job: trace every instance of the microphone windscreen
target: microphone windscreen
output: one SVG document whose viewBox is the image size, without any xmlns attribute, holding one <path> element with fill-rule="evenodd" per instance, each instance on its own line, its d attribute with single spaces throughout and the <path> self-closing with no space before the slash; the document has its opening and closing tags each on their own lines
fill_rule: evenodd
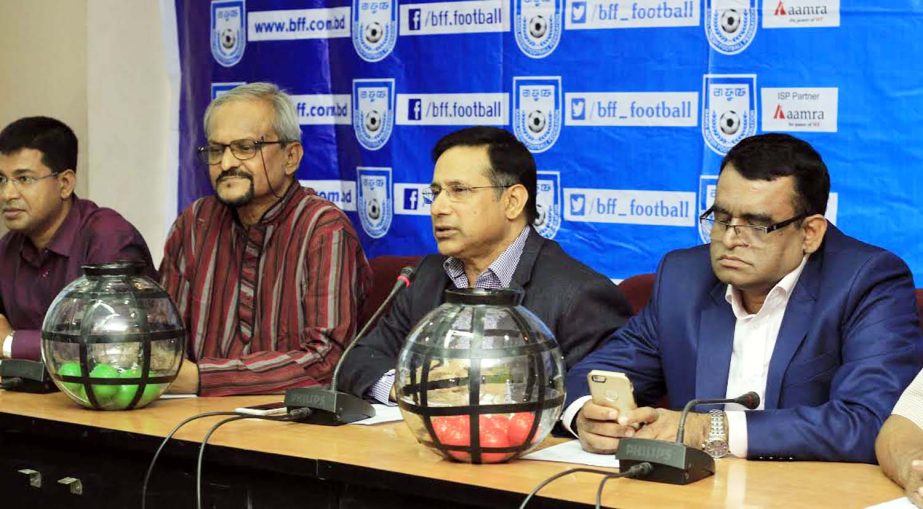
<svg viewBox="0 0 923 509">
<path fill-rule="evenodd" d="M 402 281 L 407 288 L 411 285 L 415 271 L 415 267 L 410 266 L 406 266 L 401 269 L 400 274 L 397 279 L 398 281 Z"/>
<path fill-rule="evenodd" d="M 759 407 L 760 401 L 760 397 L 758 393 L 751 391 L 736 398 L 735 402 L 749 409 L 755 409 Z"/>
</svg>

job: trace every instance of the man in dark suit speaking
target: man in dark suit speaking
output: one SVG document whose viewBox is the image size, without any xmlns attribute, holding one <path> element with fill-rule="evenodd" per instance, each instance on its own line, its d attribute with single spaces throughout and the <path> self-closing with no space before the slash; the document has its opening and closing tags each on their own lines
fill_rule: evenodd
<svg viewBox="0 0 923 509">
<path fill-rule="evenodd" d="M 631 311 L 620 290 L 608 279 L 567 255 L 556 242 L 542 238 L 531 226 L 536 216 L 536 165 L 529 151 L 509 132 L 498 128 L 474 127 L 457 131 L 442 138 L 433 149 L 435 167 L 430 190 L 433 231 L 440 255 L 427 256 L 418 265 L 414 285 L 397 297 L 391 309 L 345 359 L 341 370 L 340 389 L 387 403 L 398 357 L 408 332 L 427 313 L 442 303 L 446 288 L 519 288 L 525 291 L 523 305 L 541 318 L 554 334 L 564 354 L 566 366 L 571 367 L 623 324 Z"/>
<path fill-rule="evenodd" d="M 746 412 L 735 405 L 705 413 L 690 413 L 685 436 L 687 445 L 702 448 L 716 458 L 728 453 L 749 458 L 875 462 L 874 437 L 902 392 L 920 368 L 923 359 L 911 272 L 896 255 L 847 236 L 824 218 L 830 186 L 827 169 L 817 152 L 806 142 L 784 134 L 766 134 L 742 140 L 723 159 L 714 204 L 700 219 L 711 235 L 710 245 L 671 252 L 660 262 L 650 305 L 568 374 L 565 426 L 575 426 L 585 450 L 611 453 L 622 436 L 675 440 L 680 407 L 691 399 L 735 397 L 751 390 L 761 395 L 759 410 Z M 633 384 L 638 405 L 651 405 L 668 394 L 670 410 L 643 407 L 618 416 L 618 411 L 589 402 L 586 376 L 593 368 L 624 372 Z"/>
</svg>

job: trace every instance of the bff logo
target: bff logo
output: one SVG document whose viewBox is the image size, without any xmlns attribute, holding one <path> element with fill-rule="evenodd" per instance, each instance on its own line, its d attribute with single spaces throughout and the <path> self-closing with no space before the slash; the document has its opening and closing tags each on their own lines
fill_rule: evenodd
<svg viewBox="0 0 923 509">
<path fill-rule="evenodd" d="M 237 64 L 242 58 L 246 45 L 246 15 L 245 0 L 212 0 L 210 8 L 211 45 L 212 57 L 223 67 L 231 67 Z"/>
<path fill-rule="evenodd" d="M 376 239 L 384 236 L 389 230 L 393 215 L 393 206 L 391 168 L 358 167 L 357 172 L 357 183 L 358 203 L 357 210 L 363 230 L 371 237 Z"/>
<path fill-rule="evenodd" d="M 709 43 L 714 50 L 727 55 L 737 54 L 745 50 L 752 42 L 756 34 L 759 16 L 756 0 L 706 0 L 705 32 Z"/>
<path fill-rule="evenodd" d="M 702 120 L 703 138 L 707 145 L 719 155 L 724 155 L 735 145 L 743 139 L 756 134 L 757 114 L 755 94 L 756 86 L 756 75 L 715 75 L 703 76 L 702 108 L 703 114 Z"/>
<path fill-rule="evenodd" d="M 531 151 L 535 153 L 544 152 L 553 146 L 560 134 L 562 122 L 561 114 L 562 90 L 560 77 L 514 77 L 513 90 L 513 131 L 517 138 Z"/>
<path fill-rule="evenodd" d="M 530 58 L 543 58 L 551 54 L 559 44 L 563 28 L 563 18 L 562 14 L 564 10 L 563 0 L 514 0 L 514 33 L 517 44 L 522 52 Z"/>
<path fill-rule="evenodd" d="M 553 239 L 558 231 L 562 221 L 562 200 L 561 196 L 562 190 L 560 180 L 560 172 L 554 171 L 537 171 L 537 183 L 536 204 L 537 212 L 534 224 L 537 232 L 545 238 Z"/>
<path fill-rule="evenodd" d="M 369 150 L 378 150 L 386 144 L 392 131 L 394 120 L 394 79 L 375 80 L 367 79 L 355 79 L 353 83 L 352 99 L 353 103 L 353 126 L 357 139 L 362 146 Z"/>
<path fill-rule="evenodd" d="M 395 47 L 398 33 L 398 6 L 396 0 L 352 0 L 352 41 L 357 54 L 364 60 L 370 62 L 377 62 L 388 56 Z"/>
</svg>

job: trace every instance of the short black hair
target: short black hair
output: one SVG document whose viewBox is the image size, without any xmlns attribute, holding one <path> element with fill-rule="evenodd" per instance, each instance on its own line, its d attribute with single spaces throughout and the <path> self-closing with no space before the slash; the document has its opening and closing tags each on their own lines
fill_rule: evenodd
<svg viewBox="0 0 923 509">
<path fill-rule="evenodd" d="M 780 133 L 769 133 L 750 137 L 741 141 L 730 150 L 721 162 L 721 172 L 731 163 L 739 174 L 749 180 L 762 180 L 771 181 L 781 177 L 790 176 L 794 177 L 796 194 L 793 206 L 797 215 L 825 214 L 830 190 L 830 179 L 827 167 L 818 152 L 808 143 L 791 135 Z"/>
<path fill-rule="evenodd" d="M 445 151 L 457 146 L 475 147 L 486 146 L 491 167 L 488 177 L 493 185 L 500 186 L 523 185 L 529 194 L 525 209 L 528 224 L 533 224 L 537 215 L 536 204 L 537 172 L 535 160 L 526 147 L 510 132 L 500 128 L 480 126 L 466 128 L 450 133 L 439 140 L 432 151 L 432 158 L 435 163 Z M 498 190 L 498 196 L 503 191 Z"/>
<path fill-rule="evenodd" d="M 75 134 L 67 125 L 57 119 L 40 116 L 20 118 L 6 126 L 0 133 L 0 154 L 9 155 L 24 149 L 33 149 L 42 152 L 42 163 L 50 169 L 54 174 L 70 169 L 76 172 L 78 147 L 78 142 Z"/>
</svg>

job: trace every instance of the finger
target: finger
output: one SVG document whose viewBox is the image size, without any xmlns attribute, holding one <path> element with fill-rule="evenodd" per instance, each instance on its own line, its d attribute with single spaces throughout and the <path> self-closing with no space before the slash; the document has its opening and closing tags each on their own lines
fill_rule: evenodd
<svg viewBox="0 0 923 509">
<path fill-rule="evenodd" d="M 917 472 L 923 472 L 923 460 L 912 460 L 911 465 L 912 469 Z"/>
<path fill-rule="evenodd" d="M 626 426 L 639 424 L 642 425 L 651 424 L 657 420 L 660 414 L 658 410 L 650 407 L 642 407 L 634 410 L 630 411 L 623 415 L 618 420 L 619 424 Z"/>
<path fill-rule="evenodd" d="M 580 441 L 582 448 L 588 452 L 600 454 L 613 453 L 617 450 L 619 442 L 617 438 L 602 436 L 587 432 L 581 430 L 580 435 Z"/>
<path fill-rule="evenodd" d="M 578 433 L 582 431 L 586 431 L 591 434 L 613 438 L 630 437 L 635 434 L 635 430 L 629 426 L 622 426 L 613 421 L 601 421 L 586 419 L 580 419 L 578 416 Z"/>
<path fill-rule="evenodd" d="M 589 419 L 600 421 L 616 421 L 619 416 L 618 410 L 613 408 L 595 404 L 591 401 L 588 401 L 582 408 L 580 412 L 582 414 Z"/>
</svg>

